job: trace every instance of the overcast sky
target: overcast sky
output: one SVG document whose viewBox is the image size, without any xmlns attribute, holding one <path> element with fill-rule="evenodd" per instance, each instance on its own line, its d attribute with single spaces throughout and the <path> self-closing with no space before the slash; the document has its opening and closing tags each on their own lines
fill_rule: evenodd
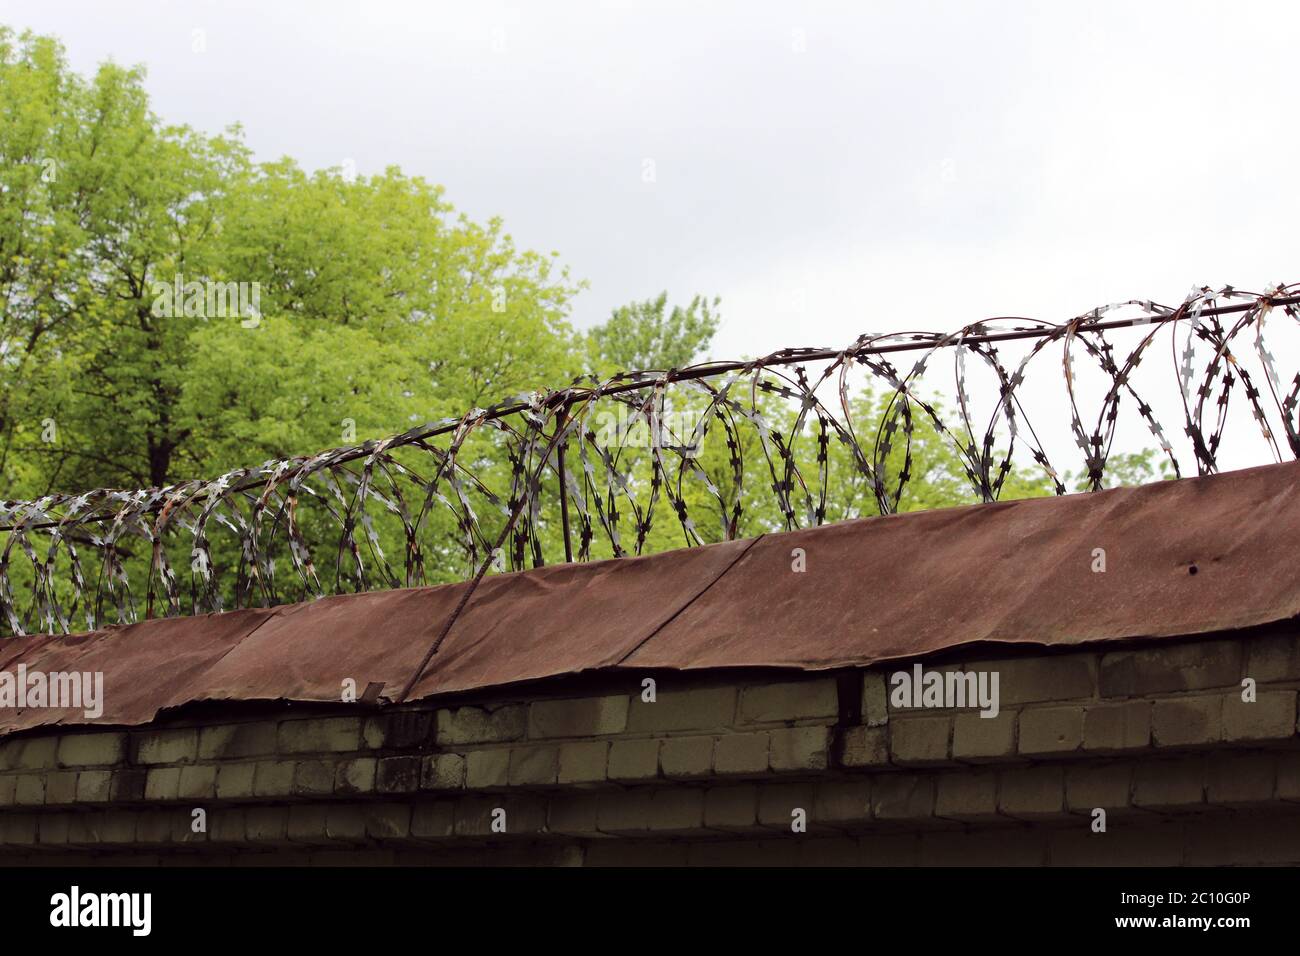
<svg viewBox="0 0 1300 956">
<path fill-rule="evenodd" d="M 573 313 L 580 327 L 602 319 L 612 306 L 665 289 L 677 300 L 698 291 L 722 296 L 726 320 L 714 355 L 758 354 L 787 345 L 841 345 L 865 330 L 950 329 L 989 315 L 1018 313 L 1060 321 L 1097 304 L 1132 297 L 1178 302 L 1193 283 L 1253 288 L 1300 278 L 1296 249 L 1297 83 L 1293 52 L 1300 11 L 1295 4 L 1090 3 L 606 3 L 259 2 L 0 0 L 0 21 L 61 36 L 77 69 L 89 71 L 104 58 L 147 66 L 154 107 L 163 117 L 214 132 L 238 120 L 259 159 L 290 154 L 312 169 L 353 160 L 363 174 L 394 163 L 446 186 L 450 200 L 476 218 L 500 214 L 519 243 L 559 254 L 590 286 Z"/>
</svg>

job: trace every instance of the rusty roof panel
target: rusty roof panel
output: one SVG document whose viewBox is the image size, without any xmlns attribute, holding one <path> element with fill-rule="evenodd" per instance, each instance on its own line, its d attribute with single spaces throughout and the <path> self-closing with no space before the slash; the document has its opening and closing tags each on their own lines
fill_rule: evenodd
<svg viewBox="0 0 1300 956">
<path fill-rule="evenodd" d="M 268 610 L 241 610 L 189 618 L 160 619 L 89 634 L 16 638 L 3 643 L 6 652 L 14 645 L 18 653 L 7 656 L 0 665 L 1 670 L 13 672 L 20 662 L 31 672 L 101 672 L 104 676 L 103 714 L 95 721 L 87 720 L 81 709 L 0 709 L 0 733 L 54 724 L 139 724 L 151 721 L 158 711 L 203 698 L 211 668 L 275 612 Z"/>
<path fill-rule="evenodd" d="M 632 666 L 686 668 L 771 665 L 810 669 L 871 663 L 921 655 L 979 641 L 1056 646 L 1125 638 L 1188 635 L 1268 623 L 1300 614 L 1300 464 L 1286 464 L 1228 474 L 1096 493 L 949 509 L 859 521 L 761 538 L 724 579 L 678 616 L 625 663 Z M 793 548 L 806 550 L 807 573 L 791 572 Z M 1096 549 L 1104 551 L 1105 572 L 1093 571 Z"/>
<path fill-rule="evenodd" d="M 974 506 L 863 520 L 646 557 L 552 567 L 485 578 L 412 691 L 416 698 L 617 667 L 678 669 L 777 666 L 812 670 L 914 657 L 977 642 L 1061 646 L 1104 640 L 1189 635 L 1270 623 L 1300 615 L 1300 462 L 1084 495 Z M 299 605 L 147 622 L 85 635 L 17 638 L 0 643 L 0 670 L 103 671 L 106 680 L 102 724 L 137 725 L 186 702 L 238 700 L 339 701 L 343 679 L 352 677 L 361 693 L 369 683 L 383 683 L 385 696 L 395 695 L 413 673 L 469 585 L 462 584 L 334 597 Z M 0 710 L 0 732 L 87 721 L 80 711 Z M 1093 572 L 1094 550 L 1105 550 L 1106 571 Z M 806 571 L 793 571 L 793 550 L 803 549 Z"/>
<path fill-rule="evenodd" d="M 654 636 L 676 614 L 689 605 L 732 568 L 754 543 L 752 539 L 635 558 L 624 558 L 588 564 L 561 565 L 486 579 L 413 690 L 412 698 L 616 666 Z"/>
</svg>

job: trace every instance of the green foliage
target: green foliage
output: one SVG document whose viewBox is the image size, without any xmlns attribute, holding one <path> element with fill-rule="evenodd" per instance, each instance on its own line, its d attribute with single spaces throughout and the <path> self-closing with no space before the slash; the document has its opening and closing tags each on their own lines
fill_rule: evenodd
<svg viewBox="0 0 1300 956">
<path fill-rule="evenodd" d="M 394 170 L 351 180 L 335 169 L 308 175 L 289 159 L 254 166 L 236 128 L 217 138 L 163 124 L 149 112 L 140 72 L 106 65 L 88 82 L 69 71 L 58 46 L 50 40 L 0 30 L 0 177 L 0 322 L 6 369 L 0 399 L 3 486 L 11 497 L 98 486 L 157 486 L 192 477 L 207 477 L 272 456 L 305 455 L 342 442 L 346 418 L 362 440 L 571 378 L 583 365 L 565 317 L 578 286 L 551 257 L 517 249 L 498 219 L 481 225 L 456 214 L 437 187 Z M 186 308 L 159 295 L 190 284 L 234 284 L 254 292 L 257 316 Z M 40 441 L 44 421 L 55 422 L 57 441 Z"/>
<path fill-rule="evenodd" d="M 668 311 L 666 291 L 655 298 L 627 304 L 614 310 L 609 320 L 588 332 L 588 347 L 592 369 L 612 374 L 626 370 L 665 370 L 689 366 L 707 347 L 719 326 L 718 299 L 708 300 L 697 294 L 685 308 L 675 305 Z"/>
</svg>

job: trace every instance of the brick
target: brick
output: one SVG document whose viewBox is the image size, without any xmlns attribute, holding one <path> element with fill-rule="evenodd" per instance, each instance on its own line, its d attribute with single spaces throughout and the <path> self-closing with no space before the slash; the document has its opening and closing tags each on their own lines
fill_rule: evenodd
<svg viewBox="0 0 1300 956">
<path fill-rule="evenodd" d="M 1105 753 L 1148 748 L 1151 742 L 1152 704 L 1148 701 L 1132 701 L 1119 703 L 1090 706 L 1085 709 L 1083 725 L 1083 747 L 1085 751 Z"/>
<path fill-rule="evenodd" d="M 73 771 L 46 774 L 45 789 L 45 804 L 50 805 L 67 805 L 75 802 L 77 773 Z"/>
<path fill-rule="evenodd" d="M 1258 693 L 1255 702 L 1244 702 L 1236 691 L 1224 696 L 1222 716 L 1223 740 L 1228 741 L 1257 741 L 1290 739 L 1296 732 L 1296 691 L 1270 691 Z"/>
<path fill-rule="evenodd" d="M 1243 676 L 1253 678 L 1257 683 L 1300 680 L 1300 635 L 1286 634 L 1248 639 L 1246 643 L 1246 661 Z"/>
<path fill-rule="evenodd" d="M 917 715 L 942 711 L 950 715 L 954 708 L 948 708 L 943 697 L 927 699 L 927 691 L 932 696 L 936 690 L 942 691 L 951 683 L 955 691 L 960 684 L 964 694 L 966 682 L 957 675 L 968 673 L 957 663 L 938 666 L 923 666 L 919 661 L 889 669 L 884 673 L 887 695 L 889 717 L 900 715 Z"/>
<path fill-rule="evenodd" d="M 455 804 L 451 801 L 431 801 L 418 803 L 413 807 L 410 823 L 410 836 L 420 839 L 430 839 L 439 840 L 451 837 L 455 831 Z"/>
<path fill-rule="evenodd" d="M 622 733 L 626 729 L 630 699 L 625 695 L 575 699 L 534 701 L 529 707 L 528 720 L 528 737 L 533 738 L 547 738 L 587 737 Z"/>
<path fill-rule="evenodd" d="M 228 809 L 224 808 L 214 813 L 209 820 L 209 835 L 212 842 L 225 843 L 243 843 L 246 838 L 246 817 L 247 811 L 243 809 Z"/>
<path fill-rule="evenodd" d="M 1152 722 L 1154 743 L 1158 747 L 1192 746 L 1216 743 L 1222 739 L 1222 696 L 1215 695 L 1174 698 L 1154 701 Z"/>
<path fill-rule="evenodd" d="M 245 816 L 246 837 L 251 843 L 282 843 L 286 838 L 288 819 L 288 807 L 254 807 L 247 810 Z"/>
<path fill-rule="evenodd" d="M 863 688 L 861 706 L 863 723 L 868 727 L 884 726 L 888 720 L 888 695 L 885 674 L 879 671 L 867 671 L 863 677 Z"/>
<path fill-rule="evenodd" d="M 815 784 L 813 803 L 809 815 L 809 825 L 845 827 L 860 826 L 870 819 L 870 783 L 868 779 L 859 778 L 842 781 L 825 781 Z"/>
<path fill-rule="evenodd" d="M 518 835 L 537 835 L 545 832 L 547 819 L 546 802 L 536 795 L 513 794 L 506 798 L 501 804 L 506 813 L 506 833 Z"/>
<path fill-rule="evenodd" d="M 873 781 L 871 796 L 873 817 L 881 821 L 918 819 L 932 816 L 935 803 L 935 782 L 932 777 L 898 773 L 878 775 Z"/>
<path fill-rule="evenodd" d="M 952 730 L 952 717 L 944 715 L 917 716 L 896 714 L 889 727 L 889 741 L 891 758 L 896 763 L 904 765 L 932 765 L 946 763 L 949 757 L 949 747 Z"/>
<path fill-rule="evenodd" d="M 37 825 L 38 817 L 33 814 L 10 813 L 0 814 L 0 844 L 9 846 L 28 845 L 35 843 L 37 838 Z"/>
<path fill-rule="evenodd" d="M 369 803 L 363 808 L 366 836 L 372 839 L 404 839 L 409 835 L 412 812 L 411 805 L 400 803 Z"/>
<path fill-rule="evenodd" d="M 1019 720 L 1018 746 L 1020 754 L 1029 756 L 1064 755 L 1081 749 L 1083 740 L 1084 709 L 1078 706 L 1030 708 L 1022 711 Z"/>
<path fill-rule="evenodd" d="M 1185 862 L 1187 866 L 1224 865 L 1295 864 L 1300 861 L 1300 844 L 1295 827 L 1277 825 L 1276 818 L 1266 815 L 1233 814 L 1225 817 L 1207 819 L 1194 829 L 1195 839 L 1187 839 Z M 1190 821 L 1187 826 L 1189 837 L 1194 833 Z"/>
<path fill-rule="evenodd" d="M 840 760 L 844 768 L 871 768 L 887 766 L 889 762 L 888 735 L 886 725 L 873 727 L 861 726 L 847 728 L 843 733 Z"/>
<path fill-rule="evenodd" d="M 751 828 L 757 825 L 758 789 L 752 785 L 710 788 L 706 791 L 704 806 L 704 823 L 706 827 L 726 830 Z"/>
<path fill-rule="evenodd" d="M 202 728 L 199 735 L 199 758 L 203 760 L 229 760 L 242 758 L 267 756 L 275 753 L 277 744 L 277 725 L 272 722 L 249 722 L 244 723 L 213 726 Z"/>
<path fill-rule="evenodd" d="M 448 753 L 428 756 L 424 760 L 421 779 L 421 788 L 432 790 L 459 790 L 466 786 L 466 761 L 464 755 Z"/>
<path fill-rule="evenodd" d="M 78 773 L 76 799 L 78 803 L 104 803 L 110 800 L 110 789 L 113 772 L 105 770 L 91 770 Z"/>
<path fill-rule="evenodd" d="M 1112 828 L 1104 833 L 1094 833 L 1089 826 L 1076 826 L 1064 829 L 1052 829 L 1047 831 L 1050 860 L 1052 866 L 1169 867 L 1183 865 L 1184 837 L 1181 823 L 1173 822 L 1157 826 L 1125 827 L 1121 833 Z"/>
<path fill-rule="evenodd" d="M 145 789 L 145 799 L 152 801 L 165 801 L 177 799 L 179 790 L 180 774 L 180 767 L 158 767 L 148 770 Z"/>
<path fill-rule="evenodd" d="M 963 670 L 981 672 L 996 672 L 999 676 L 999 706 L 1005 707 L 1028 703 L 1049 701 L 1056 702 L 1095 697 L 1097 687 L 1097 661 L 1094 654 L 1069 653 L 968 663 Z"/>
<path fill-rule="evenodd" d="M 97 813 L 78 813 L 71 816 L 68 822 L 68 842 L 76 847 L 85 847 L 99 843 L 99 832 L 95 824 L 103 814 Z"/>
<path fill-rule="evenodd" d="M 547 828 L 549 832 L 562 835 L 593 835 L 598 833 L 598 813 L 599 799 L 597 795 L 592 793 L 560 793 L 551 798 L 547 808 Z"/>
<path fill-rule="evenodd" d="M 331 805 L 327 807 L 326 822 L 326 834 L 331 841 L 343 841 L 356 842 L 366 839 L 366 816 L 362 807 L 351 805 Z"/>
<path fill-rule="evenodd" d="M 214 765 L 192 765 L 181 768 L 177 797 L 183 800 L 204 800 L 212 798 L 215 794 L 216 780 L 218 767 Z"/>
<path fill-rule="evenodd" d="M 658 758 L 659 740 L 652 738 L 648 739 L 614 741 L 611 745 L 608 764 L 609 779 L 617 781 L 634 782 L 657 779 L 658 773 Z"/>
<path fill-rule="evenodd" d="M 193 728 L 183 728 L 142 733 L 135 741 L 136 761 L 143 764 L 172 764 L 184 762 L 192 762 L 197 756 L 198 730 Z"/>
<path fill-rule="evenodd" d="M 602 792 L 599 796 L 597 806 L 597 826 L 602 833 L 630 833 L 643 832 L 648 829 L 648 821 L 651 792 L 648 787 L 634 790 L 611 792 Z"/>
<path fill-rule="evenodd" d="M 707 776 L 711 774 L 714 739 L 709 736 L 674 737 L 663 741 L 660 750 L 660 765 L 663 773 L 667 778 L 686 779 Z"/>
<path fill-rule="evenodd" d="M 363 749 L 375 750 L 384 748 L 389 724 L 388 714 L 364 717 L 362 724 L 361 743 Z M 436 743 L 436 714 L 435 717 L 435 730 L 433 735 Z"/>
<path fill-rule="evenodd" d="M 997 777 L 992 771 L 961 771 L 939 775 L 937 780 L 934 812 L 936 816 L 957 821 L 982 821 L 997 817 Z"/>
<path fill-rule="evenodd" d="M 113 770 L 110 786 L 110 797 L 113 802 L 120 803 L 144 800 L 145 794 L 147 771 L 141 769 Z"/>
<path fill-rule="evenodd" d="M 256 764 L 252 762 L 225 764 L 219 767 L 216 785 L 216 794 L 218 799 L 233 799 L 248 798 L 254 796 L 254 783 Z"/>
<path fill-rule="evenodd" d="M 559 761 L 557 782 L 561 784 L 584 784 L 599 783 L 606 780 L 609 745 L 607 741 L 586 741 L 562 744 L 559 749 Z"/>
<path fill-rule="evenodd" d="M 340 762 L 335 765 L 334 790 L 335 794 L 362 794 L 375 792 L 378 769 L 378 760 L 372 757 L 365 757 Z"/>
<path fill-rule="evenodd" d="M 290 806 L 286 834 L 288 839 L 293 842 L 312 843 L 328 843 L 329 839 L 326 832 L 326 822 L 329 808 L 321 803 Z"/>
<path fill-rule="evenodd" d="M 106 813 L 83 813 L 69 816 L 68 841 L 70 845 L 95 848 L 102 842 L 101 834 Z"/>
<path fill-rule="evenodd" d="M 418 791 L 420 783 L 422 759 L 418 754 L 387 758 L 378 760 L 375 781 L 375 790 L 382 793 L 408 793 Z"/>
<path fill-rule="evenodd" d="M 1017 711 L 1003 710 L 997 717 L 985 718 L 976 713 L 961 713 L 956 715 L 953 722 L 953 737 L 952 752 L 954 759 L 969 762 L 1001 761 L 1016 754 L 1016 731 Z"/>
<path fill-rule="evenodd" d="M 1300 801 L 1300 751 L 1292 751 L 1288 750 L 1279 754 L 1276 770 L 1277 780 L 1277 795 L 1279 799 L 1290 801 Z"/>
<path fill-rule="evenodd" d="M 38 822 L 38 844 L 59 847 L 67 845 L 69 836 L 69 818 L 63 814 L 42 814 Z"/>
<path fill-rule="evenodd" d="M 632 700 L 628 716 L 627 731 L 633 733 L 653 733 L 692 730 L 702 732 L 718 732 L 730 729 L 735 723 L 737 692 L 734 687 L 725 686 L 716 688 L 701 688 L 679 691 L 659 692 L 655 702 L 646 702 L 637 697 Z"/>
<path fill-rule="evenodd" d="M 87 734 L 73 734 L 59 739 L 57 747 L 57 762 L 60 767 L 76 767 L 109 766 L 122 762 L 126 755 L 126 735 L 122 733 L 91 733 Z"/>
<path fill-rule="evenodd" d="M 259 797 L 276 796 L 289 796 L 292 792 L 295 763 L 291 761 L 277 760 L 267 760 L 256 763 L 254 775 L 254 795 Z"/>
<path fill-rule="evenodd" d="M 59 740 L 57 737 L 36 737 L 13 740 L 0 745 L 0 769 L 13 770 L 37 770 L 50 769 L 56 766 L 56 751 Z"/>
<path fill-rule="evenodd" d="M 514 741 L 524 738 L 527 722 L 527 708 L 521 704 L 510 704 L 491 709 L 469 706 L 437 711 L 437 739 L 440 745 L 455 745 Z"/>
<path fill-rule="evenodd" d="M 277 750 L 281 753 L 289 754 L 308 753 L 339 753 L 359 750 L 361 743 L 361 717 L 332 717 L 283 721 L 278 728 Z"/>
<path fill-rule="evenodd" d="M 1136 697 L 1154 694 L 1233 686 L 1238 684 L 1242 668 L 1242 649 L 1237 641 L 1222 641 L 1176 643 L 1165 641 L 1159 646 L 1130 651 L 1117 651 L 1102 655 L 1100 676 L 1100 690 L 1103 697 Z"/>
<path fill-rule="evenodd" d="M 1208 802 L 1221 805 L 1242 806 L 1272 802 L 1275 790 L 1277 755 L 1267 753 L 1257 754 L 1218 753 L 1211 755 L 1209 759 L 1206 794 Z"/>
<path fill-rule="evenodd" d="M 486 750 L 471 751 L 466 757 L 466 787 L 470 789 L 480 789 L 507 786 L 510 752 L 506 747 Z"/>
<path fill-rule="evenodd" d="M 454 831 L 457 836 L 485 836 L 500 835 L 492 830 L 493 822 L 501 818 L 497 811 L 504 812 L 505 833 L 509 833 L 509 812 L 500 796 L 467 799 L 456 802 Z"/>
<path fill-rule="evenodd" d="M 823 718 L 832 719 L 838 716 L 838 697 L 837 682 L 833 677 L 821 679 L 760 684 L 743 687 L 740 699 L 740 723 L 769 723 Z"/>
<path fill-rule="evenodd" d="M 673 788 L 653 791 L 649 804 L 646 828 L 654 832 L 680 832 L 697 830 L 703 826 L 704 790 L 692 788 Z"/>
<path fill-rule="evenodd" d="M 1018 819 L 1032 820 L 1059 814 L 1064 810 L 1064 769 L 1055 765 L 1001 771 L 999 777 L 999 810 L 1004 814 Z"/>
<path fill-rule="evenodd" d="M 1152 760 L 1141 763 L 1135 768 L 1133 804 L 1138 807 L 1157 810 L 1187 808 L 1196 808 L 1203 804 L 1206 773 L 1204 759 L 1199 757 L 1174 760 Z"/>
<path fill-rule="evenodd" d="M 12 807 L 15 803 L 15 796 L 17 775 L 13 774 L 0 775 L 0 807 Z"/>
<path fill-rule="evenodd" d="M 417 709 L 416 711 L 397 711 L 366 718 L 363 723 L 362 734 L 363 746 L 370 749 L 424 749 L 437 743 L 436 713 Z"/>
<path fill-rule="evenodd" d="M 1093 809 L 1102 808 L 1109 814 L 1130 805 L 1132 785 L 1133 766 L 1126 763 L 1099 765 L 1089 763 L 1066 768 L 1066 804 L 1069 811 L 1090 814 Z"/>
<path fill-rule="evenodd" d="M 511 748 L 508 767 L 508 783 L 513 786 L 539 786 L 552 785 L 557 782 L 558 770 L 559 750 L 558 746 L 540 745 Z"/>
<path fill-rule="evenodd" d="M 334 761 L 320 760 L 297 761 L 293 766 L 292 793 L 296 795 L 315 796 L 329 795 L 333 793 L 336 768 Z"/>
<path fill-rule="evenodd" d="M 146 811 L 138 815 L 136 821 L 136 832 L 134 842 L 143 843 L 170 843 L 174 837 L 175 823 L 178 815 L 176 810 Z"/>
<path fill-rule="evenodd" d="M 765 732 L 741 734 L 725 734 L 715 738 L 713 757 L 714 772 L 720 775 L 743 774 L 766 774 L 769 766 L 769 735 Z"/>
<path fill-rule="evenodd" d="M 110 810 L 103 813 L 99 823 L 98 830 L 99 842 L 109 844 L 128 844 L 134 842 L 139 814 L 130 811 Z"/>
<path fill-rule="evenodd" d="M 812 811 L 815 799 L 814 789 L 812 783 L 786 783 L 761 785 L 758 791 L 758 818 L 761 825 L 775 828 L 789 834 L 795 818 L 794 812 L 801 809 L 805 817 Z"/>
<path fill-rule="evenodd" d="M 770 732 L 769 765 L 772 770 L 778 772 L 788 772 L 826 769 L 828 765 L 829 744 L 831 733 L 828 727 L 810 726 L 774 730 Z"/>
</svg>

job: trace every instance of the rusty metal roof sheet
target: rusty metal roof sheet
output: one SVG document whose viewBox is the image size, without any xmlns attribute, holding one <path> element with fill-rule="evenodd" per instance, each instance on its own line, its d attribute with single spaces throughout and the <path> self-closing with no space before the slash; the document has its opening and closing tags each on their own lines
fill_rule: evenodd
<svg viewBox="0 0 1300 956">
<path fill-rule="evenodd" d="M 972 506 L 862 520 L 639 558 L 556 566 L 484 578 L 412 689 L 411 699 L 612 668 L 687 669 L 766 666 L 813 670 L 916 657 L 974 643 L 1062 646 L 1107 640 L 1192 635 L 1272 623 L 1300 613 L 1300 462 L 1075 496 Z M 146 622 L 87 635 L 19 637 L 0 643 L 0 671 L 103 671 L 106 703 L 98 724 L 137 725 L 165 710 L 200 701 L 339 701 L 342 682 L 383 683 L 385 695 L 395 694 L 412 676 L 469 584 L 323 598 L 306 604 Z M 89 723 L 80 710 L 0 710 L 0 734 L 51 724 Z M 1095 549 L 1105 549 L 1106 571 L 1093 571 Z M 794 549 L 802 549 L 806 571 L 794 571 Z"/>
</svg>

